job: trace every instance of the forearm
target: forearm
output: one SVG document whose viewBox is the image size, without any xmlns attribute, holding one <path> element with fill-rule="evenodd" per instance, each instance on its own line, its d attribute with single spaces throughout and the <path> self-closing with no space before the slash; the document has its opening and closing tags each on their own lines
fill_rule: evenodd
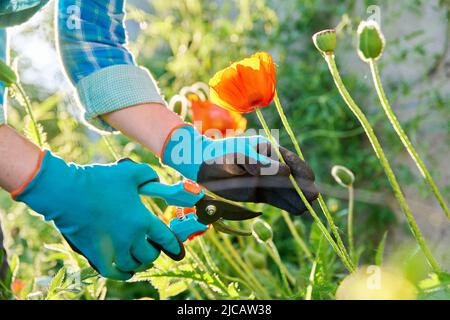
<svg viewBox="0 0 450 320">
<path fill-rule="evenodd" d="M 30 177 L 38 166 L 38 164 L 41 152 L 39 148 L 7 125 L 0 125 L 0 187 L 1 187 L 9 192 L 13 192 L 19 189 Z"/>
<path fill-rule="evenodd" d="M 155 154 L 160 155 L 165 141 L 172 129 L 184 123 L 182 119 L 172 111 L 162 104 L 148 103 L 150 104 L 143 104 L 126 108 L 103 115 L 103 118 L 108 124 L 117 129 L 130 138 L 138 142 Z"/>
<path fill-rule="evenodd" d="M 6 120 L 6 113 L 4 109 L 6 97 L 4 89 L 4 84 L 0 81 L 0 170 L 0 187 L 10 192 L 17 191 L 29 178 L 37 167 L 40 155 L 40 149 L 18 133 L 13 129 L 5 124 Z M 0 28 L 0 59 L 7 62 L 7 50 L 6 31 Z"/>
</svg>

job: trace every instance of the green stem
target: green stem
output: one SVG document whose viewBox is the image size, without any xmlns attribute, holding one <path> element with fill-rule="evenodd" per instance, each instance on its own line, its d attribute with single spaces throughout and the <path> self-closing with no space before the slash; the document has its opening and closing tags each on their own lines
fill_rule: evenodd
<svg viewBox="0 0 450 320">
<path fill-rule="evenodd" d="M 248 277 L 236 263 L 230 255 L 227 250 L 224 249 L 222 244 L 220 243 L 215 235 L 210 233 L 209 236 L 210 241 L 212 242 L 219 251 L 223 257 L 229 264 L 232 269 L 237 273 L 242 280 L 244 282 L 245 282 L 247 287 L 252 288 L 251 291 L 252 290 L 262 299 L 270 299 L 270 296 L 253 283 L 250 282 Z"/>
<path fill-rule="evenodd" d="M 294 285 L 295 285 L 295 281 L 294 277 L 290 274 L 284 264 L 283 264 L 278 251 L 275 245 L 272 240 L 270 240 L 264 243 L 269 254 L 275 262 L 280 272 L 284 286 L 289 297 L 293 295 L 292 290 L 289 283 L 290 282 Z"/>
<path fill-rule="evenodd" d="M 248 287 L 250 289 L 245 282 L 242 282 L 241 279 L 230 276 L 226 274 L 221 271 L 220 270 L 214 262 L 210 254 L 208 249 L 205 244 L 202 237 L 197 237 L 196 240 L 199 245 L 205 259 L 207 265 L 213 274 L 215 273 L 232 282 L 235 282 L 243 285 Z"/>
<path fill-rule="evenodd" d="M 355 253 L 354 244 L 353 227 L 354 197 L 354 189 L 352 184 L 348 188 L 349 197 L 348 202 L 348 221 L 347 225 L 348 231 L 348 237 L 350 256 L 351 257 L 353 262 L 355 262 Z"/>
<path fill-rule="evenodd" d="M 279 99 L 277 91 L 276 90 L 274 100 L 276 108 L 283 124 L 290 138 L 299 157 L 304 161 L 304 157 L 296 137 L 290 125 L 282 107 Z"/>
<path fill-rule="evenodd" d="M 197 241 L 203 254 L 205 258 L 205 260 L 210 269 L 214 272 L 217 272 L 218 269 L 209 253 L 209 251 L 205 244 L 204 243 L 203 239 L 201 237 L 197 237 Z"/>
<path fill-rule="evenodd" d="M 214 280 L 215 278 L 216 284 L 216 286 L 221 289 L 225 296 L 226 295 L 228 290 L 226 286 L 221 280 L 215 272 L 214 274 L 214 270 L 210 268 L 207 264 L 203 263 L 203 262 L 193 249 L 186 245 L 186 249 L 192 257 L 194 261 L 198 264 L 199 268 L 203 270 L 203 272 L 209 273 Z"/>
<path fill-rule="evenodd" d="M 315 260 L 312 265 L 312 266 L 309 278 L 309 284 L 306 291 L 305 300 L 311 300 L 312 298 L 312 294 L 315 278 L 316 269 L 317 265 L 317 260 Z"/>
<path fill-rule="evenodd" d="M 199 259 L 190 247 L 186 247 L 187 252 L 190 254 L 189 258 L 195 263 L 190 263 L 191 265 L 197 273 L 208 273 L 208 269 L 204 265 Z M 202 282 L 198 282 L 199 285 L 203 291 L 208 297 L 208 299 L 215 299 L 217 290 L 212 289 L 212 286 L 208 283 Z"/>
<path fill-rule="evenodd" d="M 289 178 L 296 191 L 302 200 L 321 231 L 332 247 L 338 256 L 339 256 L 346 267 L 352 273 L 355 269 L 353 265 L 349 259 L 343 254 L 341 250 L 333 239 L 331 235 L 326 228 L 309 202 L 306 198 L 303 192 L 298 185 L 294 177 L 290 174 Z M 280 151 L 277 143 L 274 139 L 260 109 L 256 108 L 256 113 L 265 131 L 268 138 L 275 150 L 277 154 L 280 161 L 285 165 L 285 161 Z"/>
<path fill-rule="evenodd" d="M 202 297 L 198 291 L 194 286 L 189 286 L 189 289 L 190 291 L 194 297 L 194 299 L 199 300 L 203 300 Z"/>
<path fill-rule="evenodd" d="M 432 254 L 414 218 L 410 210 L 394 173 L 375 134 L 373 129 L 368 120 L 362 111 L 353 100 L 346 88 L 341 78 L 335 62 L 334 55 L 332 54 L 325 54 L 324 57 L 334 81 L 342 97 L 348 106 L 360 122 L 363 127 L 384 170 L 393 189 L 395 195 L 405 215 L 414 236 L 429 263 L 435 272 L 440 272 L 441 268 L 437 261 Z"/>
<path fill-rule="evenodd" d="M 350 262 L 351 260 L 350 256 L 348 253 L 343 242 L 338 229 L 330 212 L 322 196 L 322 194 L 319 194 L 318 199 L 318 201 L 323 212 L 326 218 L 335 237 L 337 241 L 337 243 L 341 250 L 344 255 Z"/>
<path fill-rule="evenodd" d="M 305 300 L 311 300 L 312 298 L 312 293 L 314 285 L 315 279 L 316 270 L 319 260 L 319 253 L 321 252 L 321 248 L 323 244 L 323 236 L 321 236 L 319 242 L 318 247 L 316 251 L 316 255 L 311 270 L 309 278 L 309 284 L 307 288 L 305 296 Z"/>
<path fill-rule="evenodd" d="M 220 232 L 220 236 L 222 240 L 222 242 L 229 251 L 242 270 L 246 275 L 246 279 L 250 280 L 253 284 L 266 294 L 266 291 L 264 287 L 260 282 L 254 275 L 252 271 L 250 266 L 243 260 L 232 244 L 227 236 L 221 233 Z"/>
<path fill-rule="evenodd" d="M 415 149 L 407 135 L 402 128 L 388 101 L 381 82 L 378 67 L 375 61 L 372 58 L 369 63 L 374 85 L 376 89 L 378 97 L 385 113 L 400 139 L 418 168 L 424 178 L 432 190 L 441 207 L 444 211 L 446 216 L 450 219 L 450 211 L 443 197 L 421 158 Z"/>
<path fill-rule="evenodd" d="M 323 212 L 331 229 L 339 247 L 342 252 L 346 257 L 350 262 L 351 260 L 350 256 L 348 253 L 343 242 L 338 229 L 330 212 L 323 198 L 322 194 L 318 194 L 318 201 Z M 276 91 L 274 99 L 275 105 L 284 127 L 288 134 L 300 159 L 304 161 L 305 159 L 295 135 L 292 129 L 281 105 L 277 92 Z"/>
<path fill-rule="evenodd" d="M 43 147 L 43 143 L 36 120 L 35 119 L 31 104 L 25 92 L 20 83 L 15 83 L 15 86 L 22 97 L 23 100 L 25 105 L 26 111 L 32 123 L 34 132 L 36 136 L 38 146 L 42 148 Z"/>
<path fill-rule="evenodd" d="M 120 159 L 120 155 L 119 154 L 115 149 L 108 137 L 105 135 L 103 135 L 102 138 L 106 145 L 108 150 L 111 154 L 116 162 L 117 161 Z"/>
<path fill-rule="evenodd" d="M 302 250 L 303 250 L 306 255 L 311 262 L 313 261 L 313 256 L 312 254 L 303 240 L 300 236 L 296 229 L 292 220 L 287 212 L 283 211 L 281 211 L 283 217 L 294 239 Z"/>
</svg>

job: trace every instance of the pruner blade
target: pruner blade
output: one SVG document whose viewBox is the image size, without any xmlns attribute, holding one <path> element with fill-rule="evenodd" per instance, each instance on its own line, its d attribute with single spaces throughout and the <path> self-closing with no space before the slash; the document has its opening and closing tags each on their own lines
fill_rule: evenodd
<svg viewBox="0 0 450 320">
<path fill-rule="evenodd" d="M 261 215 L 262 213 L 251 210 L 239 205 L 234 204 L 219 200 L 213 198 L 207 195 L 196 204 L 196 208 L 198 219 L 198 221 L 204 224 L 212 224 L 220 219 L 234 221 L 239 221 L 252 219 Z"/>
<path fill-rule="evenodd" d="M 234 228 L 224 223 L 222 219 L 220 219 L 212 224 L 215 229 L 220 232 L 233 235 L 244 236 L 249 236 L 253 233 L 251 231 L 243 230 Z"/>
</svg>

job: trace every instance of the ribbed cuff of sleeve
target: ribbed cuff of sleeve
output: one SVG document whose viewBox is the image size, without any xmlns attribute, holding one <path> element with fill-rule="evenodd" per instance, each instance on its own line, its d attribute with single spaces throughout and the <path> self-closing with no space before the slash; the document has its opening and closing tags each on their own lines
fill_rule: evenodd
<svg viewBox="0 0 450 320">
<path fill-rule="evenodd" d="M 153 78 L 147 70 L 134 65 L 115 65 L 97 71 L 79 81 L 76 87 L 80 102 L 85 110 L 84 117 L 88 124 L 92 125 L 97 131 L 104 132 L 111 132 L 116 131 L 99 117 L 104 114 L 131 106 L 146 103 L 165 103 Z"/>
</svg>

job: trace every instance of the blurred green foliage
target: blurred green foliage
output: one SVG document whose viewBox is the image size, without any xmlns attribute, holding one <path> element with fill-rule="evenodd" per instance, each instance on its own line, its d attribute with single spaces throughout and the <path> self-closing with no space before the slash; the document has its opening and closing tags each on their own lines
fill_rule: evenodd
<svg viewBox="0 0 450 320">
<path fill-rule="evenodd" d="M 338 26 L 338 63 L 342 59 L 345 80 L 350 92 L 360 101 L 389 148 L 389 155 L 394 159 L 403 152 L 399 143 L 389 130 L 380 110 L 374 108 L 376 96 L 370 93 L 370 86 L 343 58 L 347 55 L 357 57 L 353 40 L 356 26 L 365 16 L 369 2 L 348 0 L 336 2 L 321 0 L 250 0 L 232 1 L 182 0 L 178 1 L 152 0 L 130 2 L 127 18 L 138 32 L 131 35 L 130 49 L 136 54 L 139 63 L 152 71 L 166 97 L 170 98 L 183 87 L 199 81 L 207 82 L 214 73 L 231 62 L 258 51 L 271 51 L 278 66 L 277 73 L 279 96 L 307 159 L 316 173 L 317 179 L 327 189 L 331 186 L 343 192 L 325 196 L 340 229 L 345 230 L 347 209 L 346 190 L 337 186 L 329 173 L 334 164 L 344 165 L 356 174 L 355 188 L 379 192 L 381 198 L 376 203 L 360 201 L 355 202 L 355 241 L 359 258 L 362 263 L 379 262 L 389 241 L 389 235 L 385 239 L 386 230 L 396 223 L 390 205 L 392 197 L 385 176 L 357 121 L 345 107 L 334 86 L 324 63 L 311 41 L 312 34 L 322 29 Z M 286 269 L 281 270 L 269 249 L 252 238 L 229 237 L 210 231 L 200 239 L 188 243 L 188 258 L 176 264 L 162 256 L 152 270 L 136 275 L 132 284 L 104 280 L 95 275 L 83 259 L 70 251 L 54 228 L 21 204 L 16 204 L 4 192 L 0 195 L 2 220 L 11 264 L 17 266 L 12 278 L 20 289 L 19 298 L 39 299 L 168 298 L 224 298 L 228 299 L 255 298 L 333 299 L 338 284 L 345 275 L 345 269 L 308 216 L 294 219 L 293 225 L 313 256 L 308 256 L 295 240 L 284 219 L 277 210 L 264 206 L 264 218 L 272 227 L 274 244 Z M 81 163 L 113 161 L 124 156 L 154 164 L 163 180 L 170 182 L 180 178 L 176 173 L 160 166 L 158 159 L 135 143 L 121 136 L 102 138 L 78 122 L 66 106 L 74 102 L 64 97 L 64 93 L 57 92 L 42 101 L 38 87 L 24 85 L 32 98 L 35 115 L 47 134 L 47 144 L 66 160 Z M 414 114 L 404 125 L 413 136 L 420 134 L 421 124 L 428 113 L 439 112 L 448 115 L 448 96 L 442 96 L 441 83 L 414 96 L 419 99 Z M 384 63 L 399 63 L 408 55 L 418 55 L 430 61 L 430 70 L 440 61 L 425 56 L 418 43 L 414 51 L 402 50 L 403 43 L 397 39 L 388 39 L 388 50 L 393 53 Z M 8 122 L 19 130 L 25 132 L 29 121 L 19 103 L 12 99 Z M 411 94 L 413 83 L 391 83 L 389 90 L 394 98 Z M 415 283 L 426 289 L 440 287 L 449 282 L 445 275 L 436 275 L 421 284 L 416 278 Z M 272 128 L 283 128 L 274 109 L 269 107 L 263 111 Z M 410 184 L 417 180 L 407 166 L 398 165 L 402 182 Z M 403 9 L 417 15 L 427 1 L 414 1 L 404 5 Z M 283 272 L 290 274 L 293 293 L 289 294 L 281 282 Z M 155 214 L 165 209 L 162 203 L 146 201 Z M 290 146 L 288 135 L 281 131 L 281 144 Z M 401 41 L 415 41 L 420 34 L 413 33 Z M 250 127 L 259 127 L 255 117 L 249 115 Z M 12 297 L 12 292 L 0 289 L 4 297 Z M 433 295 L 448 295 L 446 288 Z M 420 258 L 409 265 L 414 266 L 423 262 Z M 404 251 L 415 256 L 413 248 Z M 447 127 L 442 135 L 449 139 Z M 419 183 L 413 186 L 425 192 Z M 432 295 L 425 290 L 421 297 Z M 396 15 L 386 10 L 386 15 Z M 317 267 L 312 275 L 313 264 Z M 312 291 L 308 297 L 308 286 Z"/>
</svg>

